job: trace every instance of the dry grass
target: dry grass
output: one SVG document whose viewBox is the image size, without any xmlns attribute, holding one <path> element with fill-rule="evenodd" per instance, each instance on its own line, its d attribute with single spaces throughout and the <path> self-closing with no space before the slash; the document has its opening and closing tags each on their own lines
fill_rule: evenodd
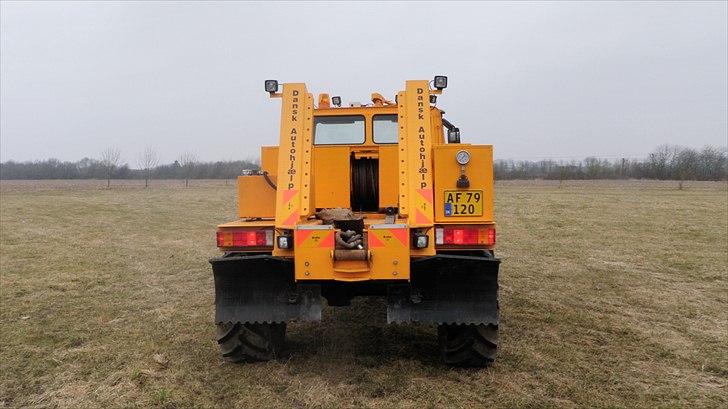
<svg viewBox="0 0 728 409">
<path fill-rule="evenodd" d="M 728 191 L 725 183 L 688 183 L 679 191 L 676 183 L 565 182 L 560 189 L 557 183 L 508 182 L 499 184 L 497 194 L 501 267 L 502 346 L 497 364 L 486 370 L 456 370 L 441 365 L 436 355 L 435 331 L 427 326 L 386 326 L 382 302 L 366 299 L 349 308 L 326 309 L 321 324 L 289 324 L 289 357 L 279 362 L 240 366 L 222 363 L 214 342 L 212 273 L 206 259 L 216 253 L 213 241 L 214 225 L 235 216 L 235 191 L 223 182 L 195 183 L 186 190 L 177 182 L 160 183 L 147 190 L 127 184 L 111 190 L 100 189 L 103 183 L 13 182 L 0 184 L 0 268 L 1 276 L 0 347 L 0 407 L 415 407 L 725 407 L 728 403 L 727 297 L 728 243 Z"/>
</svg>

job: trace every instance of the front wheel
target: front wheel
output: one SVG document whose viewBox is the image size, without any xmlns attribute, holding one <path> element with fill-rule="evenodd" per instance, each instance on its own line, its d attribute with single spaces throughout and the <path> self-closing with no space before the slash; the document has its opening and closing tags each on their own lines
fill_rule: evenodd
<svg viewBox="0 0 728 409">
<path fill-rule="evenodd" d="M 285 340 L 286 323 L 265 323 L 261 324 L 255 323 L 229 323 L 217 323 L 217 341 L 224 359 L 229 362 L 256 362 L 273 360 L 281 356 Z"/>
<path fill-rule="evenodd" d="M 438 337 L 441 355 L 445 363 L 455 366 L 470 367 L 481 367 L 490 365 L 495 359 L 497 350 L 498 338 L 498 326 L 490 324 L 489 325 L 461 324 L 457 325 L 449 324 L 442 324 L 438 326 Z"/>
</svg>

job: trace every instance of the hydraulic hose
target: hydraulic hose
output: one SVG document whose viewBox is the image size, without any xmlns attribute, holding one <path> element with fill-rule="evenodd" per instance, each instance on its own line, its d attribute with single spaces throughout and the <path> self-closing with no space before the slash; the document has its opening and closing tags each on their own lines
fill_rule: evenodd
<svg viewBox="0 0 728 409">
<path fill-rule="evenodd" d="M 277 187 L 270 178 L 267 171 L 263 171 L 262 174 L 264 178 L 267 183 L 272 189 L 277 190 Z"/>
</svg>

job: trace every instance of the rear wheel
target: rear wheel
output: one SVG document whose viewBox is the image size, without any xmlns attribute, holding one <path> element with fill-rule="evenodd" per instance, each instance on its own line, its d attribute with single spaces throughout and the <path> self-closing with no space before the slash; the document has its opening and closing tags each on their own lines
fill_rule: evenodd
<svg viewBox="0 0 728 409">
<path fill-rule="evenodd" d="M 219 323 L 217 327 L 217 341 L 224 359 L 229 362 L 255 362 L 271 360 L 281 356 L 285 339 L 286 323 L 266 323 L 262 324 L 254 323 Z"/>
<path fill-rule="evenodd" d="M 438 325 L 438 338 L 442 357 L 445 363 L 456 366 L 471 367 L 481 367 L 486 366 L 494 362 L 496 356 L 498 340 L 498 329 L 497 325 L 478 325 L 472 324 L 468 325 L 464 324 L 457 325 L 447 324 Z"/>
</svg>

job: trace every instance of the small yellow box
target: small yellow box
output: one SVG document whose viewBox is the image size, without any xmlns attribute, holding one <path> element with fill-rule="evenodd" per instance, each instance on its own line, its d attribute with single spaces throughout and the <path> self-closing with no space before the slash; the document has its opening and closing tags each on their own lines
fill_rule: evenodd
<svg viewBox="0 0 728 409">
<path fill-rule="evenodd" d="M 492 145 L 448 144 L 433 147 L 434 155 L 434 173 L 435 187 L 434 196 L 435 222 L 447 224 L 493 222 L 493 172 Z M 459 151 L 467 151 L 470 155 L 470 160 L 464 167 L 470 186 L 466 188 L 457 188 L 457 182 L 461 175 L 462 166 L 457 162 L 456 157 Z"/>
<path fill-rule="evenodd" d="M 276 190 L 271 187 L 266 181 L 262 175 L 248 175 L 244 176 L 238 176 L 238 191 L 239 213 L 239 218 L 271 218 L 275 217 L 275 210 Z M 277 178 L 273 176 L 268 176 L 274 184 Z"/>
</svg>

